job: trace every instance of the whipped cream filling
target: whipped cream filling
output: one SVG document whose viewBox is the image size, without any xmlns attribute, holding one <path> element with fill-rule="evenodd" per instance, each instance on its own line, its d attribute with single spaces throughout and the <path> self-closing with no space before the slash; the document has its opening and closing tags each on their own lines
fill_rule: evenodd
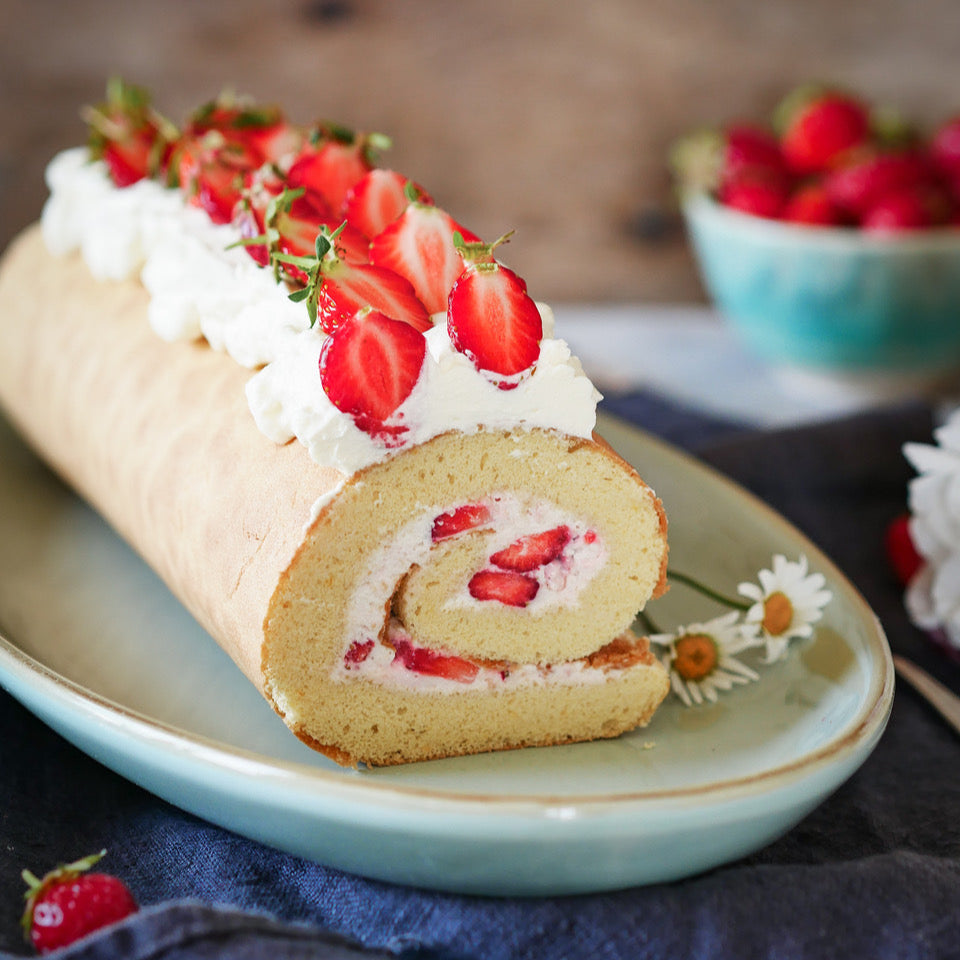
<svg viewBox="0 0 960 960">
<path fill-rule="evenodd" d="M 479 501 L 489 509 L 490 518 L 480 529 L 464 534 L 483 537 L 485 556 L 491 556 L 524 536 L 560 526 L 568 527 L 570 538 L 559 557 L 527 574 L 540 584 L 536 595 L 523 609 L 533 618 L 555 609 L 576 607 L 584 590 L 606 563 L 609 552 L 602 539 L 581 519 L 545 500 L 521 497 L 511 493 L 493 493 Z M 399 529 L 391 540 L 370 553 L 363 573 L 356 581 L 346 613 L 343 654 L 384 635 L 385 612 L 398 585 L 412 568 L 430 565 L 430 551 L 443 548 L 432 539 L 433 520 L 450 509 L 446 507 L 425 507 L 419 515 Z M 442 689 L 461 691 L 471 685 L 412 672 L 400 665 L 384 673 L 384 657 L 393 657 L 393 651 L 382 652 L 378 643 L 363 661 L 351 663 L 341 657 L 333 671 L 334 679 L 345 680 L 363 676 L 376 682 L 393 682 L 402 675 L 414 673 L 403 680 L 404 684 L 415 684 L 443 680 Z M 462 582 L 447 603 L 451 607 L 479 610 L 498 601 L 476 599 L 469 594 L 468 583 L 475 570 L 466 570 Z M 503 683 L 499 670 L 484 679 L 479 675 L 475 683 Z M 532 664 L 533 673 L 521 675 L 529 681 L 539 668 Z M 583 666 L 574 668 L 578 677 Z"/>
<path fill-rule="evenodd" d="M 389 447 L 361 430 L 328 400 L 319 379 L 318 358 L 325 335 L 319 327 L 310 328 L 306 308 L 289 300 L 286 288 L 235 244 L 240 234 L 229 225 L 214 225 L 202 211 L 186 203 L 180 192 L 148 179 L 122 189 L 114 186 L 102 162 L 91 162 L 86 148 L 76 148 L 56 156 L 46 171 L 50 195 L 42 214 L 43 236 L 50 252 L 61 256 L 78 249 L 97 280 L 120 280 L 138 276 L 150 294 L 149 322 L 158 335 L 168 341 L 206 339 L 213 349 L 225 352 L 255 373 L 247 383 L 247 401 L 260 431 L 279 444 L 297 437 L 318 464 L 337 468 L 347 475 L 447 431 L 475 432 L 481 429 L 543 428 L 589 438 L 596 422 L 596 406 L 601 397 L 564 341 L 553 336 L 553 316 L 548 306 L 539 305 L 545 330 L 535 370 L 511 390 L 498 389 L 450 344 L 443 315 L 435 317 L 435 325 L 426 335 L 428 350 L 419 381 L 393 419 L 406 428 L 401 445 Z"/>
</svg>

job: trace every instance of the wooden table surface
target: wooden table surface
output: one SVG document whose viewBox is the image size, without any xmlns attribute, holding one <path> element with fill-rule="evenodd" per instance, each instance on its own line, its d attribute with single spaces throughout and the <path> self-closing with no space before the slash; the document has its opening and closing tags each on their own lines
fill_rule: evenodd
<svg viewBox="0 0 960 960">
<path fill-rule="evenodd" d="M 767 112 L 785 89 L 810 78 L 830 78 L 892 103 L 928 124 L 960 108 L 960 9 L 953 0 L 767 0 L 672 0 L 486 0 L 480 4 L 445 0 L 171 0 L 0 0 L 0 247 L 38 214 L 45 193 L 41 170 L 54 151 L 84 140 L 79 107 L 101 98 L 107 77 L 114 73 L 152 88 L 158 106 L 177 121 L 226 85 L 265 102 L 280 102 L 295 120 L 326 118 L 391 135 L 395 145 L 383 162 L 415 177 L 460 221 L 487 238 L 517 230 L 504 259 L 521 272 L 537 298 L 600 302 L 701 300 L 703 296 L 673 199 L 664 159 L 671 141 L 691 127 Z"/>
</svg>

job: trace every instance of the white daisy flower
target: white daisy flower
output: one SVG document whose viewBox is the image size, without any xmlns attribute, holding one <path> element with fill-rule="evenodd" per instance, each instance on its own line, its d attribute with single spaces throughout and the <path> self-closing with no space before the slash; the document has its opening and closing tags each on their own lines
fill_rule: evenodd
<svg viewBox="0 0 960 960">
<path fill-rule="evenodd" d="M 729 690 L 736 684 L 745 684 L 759 679 L 759 675 L 735 657 L 739 652 L 759 645 L 755 627 L 747 627 L 739 621 L 739 612 L 735 610 L 703 623 L 696 623 L 681 627 L 673 634 L 656 634 L 649 637 L 650 641 L 666 648 L 660 658 L 668 672 L 673 690 L 687 707 L 707 701 L 716 702 L 720 690 Z"/>
<path fill-rule="evenodd" d="M 806 557 L 802 556 L 798 562 L 788 561 L 782 554 L 773 557 L 773 570 L 763 569 L 758 572 L 759 584 L 748 582 L 739 584 L 738 592 L 754 602 L 745 615 L 746 623 L 758 628 L 761 642 L 766 646 L 766 663 L 771 663 L 784 657 L 791 638 L 806 638 L 813 634 L 812 624 L 822 617 L 822 609 L 832 598 L 831 592 L 825 589 L 825 578 L 819 573 L 809 574 Z"/>
<path fill-rule="evenodd" d="M 909 483 L 910 533 L 914 546 L 925 562 L 907 587 L 905 599 L 907 611 L 916 626 L 929 631 L 939 631 L 954 646 L 960 649 L 960 409 L 934 432 L 935 444 L 907 443 L 903 453 L 919 475 Z"/>
</svg>

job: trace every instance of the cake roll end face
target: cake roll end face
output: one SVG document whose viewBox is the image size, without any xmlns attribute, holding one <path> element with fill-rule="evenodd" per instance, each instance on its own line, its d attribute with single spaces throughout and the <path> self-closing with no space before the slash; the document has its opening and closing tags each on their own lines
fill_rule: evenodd
<svg viewBox="0 0 960 960">
<path fill-rule="evenodd" d="M 666 522 L 660 501 L 629 466 L 604 445 L 546 430 L 443 435 L 356 474 L 320 513 L 274 595 L 266 618 L 262 668 L 266 691 L 289 726 L 307 743 L 333 745 L 339 753 L 371 763 L 397 762 L 536 743 L 565 742 L 614 735 L 645 722 L 667 691 L 661 665 L 633 639 L 618 654 L 616 645 L 648 599 L 663 590 L 666 558 Z M 430 723 L 416 723 L 423 750 L 407 741 L 411 718 L 429 703 L 443 717 L 457 702 L 488 717 L 466 742 L 461 736 L 446 744 Z M 554 714 L 552 732 L 517 720 L 527 699 L 579 705 L 580 722 Z M 506 717 L 483 713 L 488 703 L 499 703 Z M 367 731 L 355 742 L 344 726 Z M 646 696 L 626 695 L 639 683 Z"/>
</svg>

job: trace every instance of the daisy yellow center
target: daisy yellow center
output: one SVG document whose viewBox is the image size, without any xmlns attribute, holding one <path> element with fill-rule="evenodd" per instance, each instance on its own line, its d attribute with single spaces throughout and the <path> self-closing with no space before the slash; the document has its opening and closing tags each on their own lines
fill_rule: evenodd
<svg viewBox="0 0 960 960">
<path fill-rule="evenodd" d="M 762 622 L 763 629 L 772 636 L 778 636 L 784 633 L 789 627 L 793 619 L 794 608 L 789 598 L 781 590 L 771 594 L 764 603 L 764 616 Z"/>
<path fill-rule="evenodd" d="M 682 679 L 690 681 L 701 680 L 712 673 L 717 666 L 719 657 L 717 645 L 713 638 L 705 634 L 687 634 L 677 639 L 674 644 L 675 654 L 673 668 Z"/>
</svg>

